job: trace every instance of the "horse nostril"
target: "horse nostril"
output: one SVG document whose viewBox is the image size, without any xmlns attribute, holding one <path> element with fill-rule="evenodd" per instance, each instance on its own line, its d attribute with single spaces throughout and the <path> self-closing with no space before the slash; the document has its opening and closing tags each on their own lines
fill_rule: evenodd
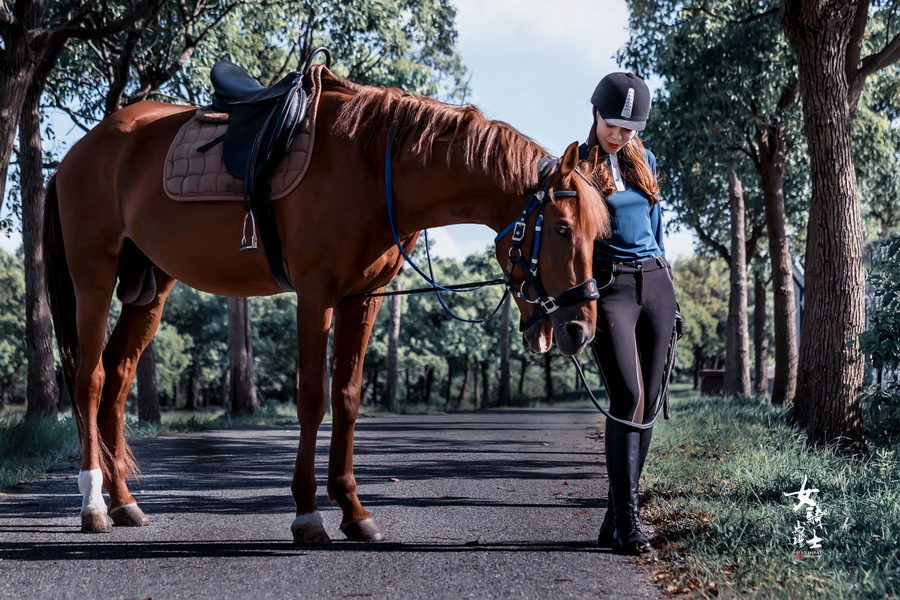
<svg viewBox="0 0 900 600">
<path fill-rule="evenodd" d="M 573 345 L 580 347 L 586 342 L 587 337 L 585 328 L 582 324 L 575 322 L 570 322 L 565 325 L 565 331 Z"/>
</svg>

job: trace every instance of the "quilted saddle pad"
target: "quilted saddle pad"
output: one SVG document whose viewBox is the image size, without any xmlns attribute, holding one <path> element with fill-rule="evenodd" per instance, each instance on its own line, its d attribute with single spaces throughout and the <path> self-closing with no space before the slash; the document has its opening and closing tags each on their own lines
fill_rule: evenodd
<svg viewBox="0 0 900 600">
<path fill-rule="evenodd" d="M 226 170 L 222 157 L 223 143 L 218 143 L 203 152 L 197 150 L 225 133 L 228 126 L 228 115 L 201 108 L 179 131 L 169 149 L 166 160 L 163 178 L 164 190 L 169 197 L 177 201 L 243 201 L 244 183 Z M 276 200 L 286 197 L 299 185 L 308 168 L 314 145 L 316 108 L 321 95 L 321 78 L 324 65 L 313 65 L 308 72 L 309 82 L 309 103 L 305 117 L 299 126 L 287 154 L 271 174 L 269 181 L 271 191 L 270 198 Z"/>
</svg>

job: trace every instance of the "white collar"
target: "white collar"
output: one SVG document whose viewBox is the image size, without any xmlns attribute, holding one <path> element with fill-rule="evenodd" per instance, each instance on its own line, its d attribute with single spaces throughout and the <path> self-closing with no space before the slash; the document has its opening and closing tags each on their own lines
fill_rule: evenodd
<svg viewBox="0 0 900 600">
<path fill-rule="evenodd" d="M 626 189 L 625 185 L 619 166 L 619 165 L 616 153 L 612 153 L 607 156 L 609 157 L 610 169 L 617 191 L 625 191 Z"/>
</svg>

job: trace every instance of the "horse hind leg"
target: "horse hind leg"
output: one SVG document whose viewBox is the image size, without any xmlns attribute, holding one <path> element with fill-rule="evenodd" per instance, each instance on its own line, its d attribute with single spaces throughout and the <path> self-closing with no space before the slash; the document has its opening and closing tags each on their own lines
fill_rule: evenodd
<svg viewBox="0 0 900 600">
<path fill-rule="evenodd" d="M 124 414 L 125 404 L 140 356 L 154 336 L 161 318 L 165 301 L 176 280 L 157 269 L 153 269 L 152 277 L 158 284 L 158 292 L 154 284 L 154 297 L 144 304 L 124 304 L 114 330 L 103 353 L 104 369 L 107 375 L 98 417 L 101 438 L 108 451 L 104 455 L 107 480 L 103 483 L 110 496 L 110 517 L 116 526 L 143 526 L 149 524 L 149 520 L 138 506 L 127 485 L 127 478 L 138 470 L 124 436 Z"/>
<path fill-rule="evenodd" d="M 364 357 L 370 334 L 382 299 L 378 297 L 343 303 L 336 308 L 334 339 L 335 365 L 332 384 L 332 436 L 329 461 L 328 488 L 329 494 L 339 505 L 343 512 L 341 530 L 349 540 L 370 542 L 384 540 L 384 535 L 369 512 L 363 507 L 356 493 L 357 486 L 353 472 L 353 447 L 355 424 L 358 414 Z"/>
</svg>

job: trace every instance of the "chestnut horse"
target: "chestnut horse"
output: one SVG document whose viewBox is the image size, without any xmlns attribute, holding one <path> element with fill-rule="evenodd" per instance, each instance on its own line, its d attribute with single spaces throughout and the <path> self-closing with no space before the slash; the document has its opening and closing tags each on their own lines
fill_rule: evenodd
<svg viewBox="0 0 900 600">
<path fill-rule="evenodd" d="M 392 122 L 397 131 L 391 147 L 396 222 L 402 244 L 409 251 L 423 228 L 462 223 L 484 224 L 499 232 L 521 215 L 524 194 L 538 185 L 537 163 L 547 152 L 503 122 L 489 121 L 474 107 L 454 107 L 397 90 L 360 86 L 325 72 L 316 125 L 316 145 L 307 174 L 292 195 L 276 202 L 275 211 L 288 274 L 297 291 L 297 334 L 299 342 L 298 412 L 300 439 L 291 489 L 297 508 L 291 528 L 295 544 L 328 542 L 316 504 L 314 462 L 317 432 L 326 411 L 325 373 L 329 329 L 334 321 L 332 405 L 333 425 L 327 481 L 328 496 L 343 509 L 341 529 L 350 540 L 377 541 L 384 536 L 359 500 L 353 470 L 353 439 L 359 404 L 364 354 L 381 298 L 359 296 L 381 290 L 397 273 L 403 260 L 391 234 L 386 207 L 384 162 Z M 81 531 L 106 533 L 113 526 L 149 525 L 125 481 L 136 467 L 124 437 L 124 408 L 138 359 L 158 328 L 165 300 L 176 280 L 213 294 L 241 297 L 280 294 L 263 251 L 239 252 L 238 234 L 244 211 L 240 202 L 175 202 L 164 194 L 162 174 L 169 144 L 197 108 L 144 101 L 117 111 L 86 134 L 69 152 L 48 185 L 45 212 L 45 259 L 57 340 L 81 440 Z M 575 191 L 544 203 L 540 282 L 552 297 L 591 277 L 593 241 L 608 230 L 603 197 L 580 173 L 597 162 L 577 168 L 577 147 L 572 143 L 546 182 L 550 191 Z M 533 350 L 548 351 L 552 335 L 563 354 L 578 354 L 594 336 L 595 302 L 579 301 L 537 321 L 525 334 Z M 124 305 L 111 336 L 107 340 L 107 317 L 117 281 L 134 280 L 136 269 L 150 265 L 156 286 L 150 297 Z M 497 241 L 497 255 L 509 281 L 521 269 L 509 263 L 510 235 Z M 517 298 L 523 317 L 532 315 L 535 306 Z M 534 234 L 529 230 L 522 247 L 528 249 Z M 101 490 L 109 494 L 109 511 Z"/>
</svg>

